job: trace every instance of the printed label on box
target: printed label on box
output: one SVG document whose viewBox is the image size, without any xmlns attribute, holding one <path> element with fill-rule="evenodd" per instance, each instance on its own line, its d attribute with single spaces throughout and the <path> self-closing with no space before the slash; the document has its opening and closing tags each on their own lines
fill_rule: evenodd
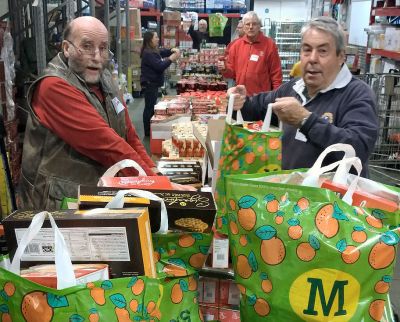
<svg viewBox="0 0 400 322">
<path fill-rule="evenodd" d="M 239 289 L 236 284 L 232 281 L 231 281 L 229 285 L 229 289 L 228 304 L 231 305 L 239 305 L 240 301 L 240 293 Z"/>
<path fill-rule="evenodd" d="M 228 261 L 229 245 L 229 241 L 228 239 L 214 238 L 213 241 L 213 249 L 212 266 L 215 268 L 228 268 Z"/>
<path fill-rule="evenodd" d="M 130 261 L 127 235 L 125 227 L 76 227 L 72 228 L 59 228 L 64 238 L 70 254 L 72 261 Z M 52 228 L 41 228 L 39 233 L 28 245 L 21 259 L 23 261 L 54 261 L 54 236 Z M 18 245 L 27 229 L 23 228 L 16 228 L 15 232 Z M 70 247 L 73 243 L 74 247 Z"/>
<path fill-rule="evenodd" d="M 206 280 L 204 281 L 203 282 L 203 302 L 206 303 L 217 303 L 216 291 L 217 287 L 217 281 L 210 280 Z"/>
</svg>

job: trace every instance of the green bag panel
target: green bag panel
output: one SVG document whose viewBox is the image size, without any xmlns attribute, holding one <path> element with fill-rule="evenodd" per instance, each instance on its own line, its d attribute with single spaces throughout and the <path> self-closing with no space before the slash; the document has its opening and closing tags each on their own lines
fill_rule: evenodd
<svg viewBox="0 0 400 322">
<path fill-rule="evenodd" d="M 281 169 L 281 160 L 282 156 L 281 151 L 281 132 L 256 132 L 242 127 L 238 125 L 233 125 L 226 123 L 223 136 L 217 175 L 216 190 L 214 195 L 217 207 L 216 227 L 219 232 L 228 235 L 228 230 L 227 226 L 228 222 L 225 216 L 228 205 L 226 198 L 224 178 L 228 175 L 238 174 L 265 173 L 276 171 Z"/>
<path fill-rule="evenodd" d="M 228 18 L 220 14 L 210 14 L 209 17 L 209 36 L 212 37 L 222 37 L 223 35 L 224 29 L 225 29 Z"/>
<path fill-rule="evenodd" d="M 242 321 L 349 321 L 353 322 L 366 321 L 379 321 L 388 302 L 388 293 L 393 274 L 396 252 L 400 239 L 400 211 L 391 213 L 379 210 L 351 206 L 345 203 L 333 192 L 325 189 L 285 184 L 262 182 L 263 177 L 280 174 L 284 175 L 294 171 L 283 171 L 272 174 L 234 175 L 226 176 L 227 202 L 229 206 L 227 212 L 230 246 L 235 274 L 235 279 L 242 294 L 240 308 Z M 396 192 L 400 190 L 393 187 L 388 187 Z"/>
<path fill-rule="evenodd" d="M 51 289 L 32 282 L 1 268 L 0 269 L 1 282 L 0 301 L 0 317 L 2 321 L 25 322 L 80 322 L 87 321 L 91 322 L 98 321 L 117 322 L 140 321 L 179 321 L 190 316 L 191 321 L 203 321 L 197 302 L 197 276 L 189 276 L 177 278 L 159 279 L 143 277 L 120 278 L 81 285 L 62 290 Z"/>
<path fill-rule="evenodd" d="M 209 249 L 211 245 L 213 237 L 211 233 L 182 233 L 157 234 L 153 234 L 153 245 L 155 252 L 155 259 L 157 272 L 159 277 L 176 276 L 184 276 L 197 273 L 203 266 L 207 258 Z"/>
</svg>

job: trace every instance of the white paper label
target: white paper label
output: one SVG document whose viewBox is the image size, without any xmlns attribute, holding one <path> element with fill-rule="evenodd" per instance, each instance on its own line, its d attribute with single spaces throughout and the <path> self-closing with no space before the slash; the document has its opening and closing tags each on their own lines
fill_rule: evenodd
<svg viewBox="0 0 400 322">
<path fill-rule="evenodd" d="M 234 282 L 231 282 L 229 286 L 229 290 L 228 303 L 230 305 L 239 305 L 240 301 L 240 292 L 237 286 Z"/>
<path fill-rule="evenodd" d="M 125 107 L 120 101 L 117 97 L 115 97 L 112 99 L 112 103 L 116 112 L 116 114 L 118 114 L 124 110 L 125 108 Z"/>
<path fill-rule="evenodd" d="M 259 56 L 254 54 L 252 54 L 250 58 L 250 61 L 254 61 L 257 62 L 259 58 Z"/>
<path fill-rule="evenodd" d="M 216 281 L 204 281 L 203 284 L 203 302 L 206 303 L 216 303 Z"/>
<path fill-rule="evenodd" d="M 220 239 L 214 238 L 213 241 L 213 255 L 212 259 L 213 267 L 216 268 L 228 268 L 228 260 L 229 244 L 229 240 L 227 239 Z"/>
<path fill-rule="evenodd" d="M 69 228 L 59 228 L 65 240 L 72 261 L 130 261 L 130 257 L 126 230 L 125 227 L 73 227 Z M 24 261 L 54 261 L 54 236 L 52 228 L 41 228 L 37 235 L 28 245 L 21 260 Z M 27 229 L 23 228 L 15 228 L 17 243 L 19 244 L 22 237 Z"/>
</svg>

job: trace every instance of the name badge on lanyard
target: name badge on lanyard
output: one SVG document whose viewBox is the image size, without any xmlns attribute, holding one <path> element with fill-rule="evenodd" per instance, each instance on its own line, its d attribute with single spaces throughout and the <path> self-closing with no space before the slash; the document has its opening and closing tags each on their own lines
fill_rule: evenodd
<svg viewBox="0 0 400 322">
<path fill-rule="evenodd" d="M 250 61 L 255 61 L 256 63 L 259 59 L 259 56 L 255 54 L 252 54 L 250 58 Z"/>
<path fill-rule="evenodd" d="M 114 108 L 116 112 L 116 114 L 118 114 L 124 110 L 125 108 L 125 107 L 120 101 L 117 97 L 115 97 L 112 99 L 112 103 Z"/>
</svg>

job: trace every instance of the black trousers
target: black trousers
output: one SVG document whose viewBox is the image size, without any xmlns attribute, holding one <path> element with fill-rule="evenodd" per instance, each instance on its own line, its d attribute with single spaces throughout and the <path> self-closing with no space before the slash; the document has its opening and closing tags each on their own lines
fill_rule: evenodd
<svg viewBox="0 0 400 322">
<path fill-rule="evenodd" d="M 145 105 L 143 113 L 143 118 L 144 132 L 145 136 L 150 136 L 150 121 L 152 117 L 154 114 L 154 105 L 156 104 L 158 95 L 158 86 L 154 84 L 146 84 L 144 89 Z"/>
</svg>

